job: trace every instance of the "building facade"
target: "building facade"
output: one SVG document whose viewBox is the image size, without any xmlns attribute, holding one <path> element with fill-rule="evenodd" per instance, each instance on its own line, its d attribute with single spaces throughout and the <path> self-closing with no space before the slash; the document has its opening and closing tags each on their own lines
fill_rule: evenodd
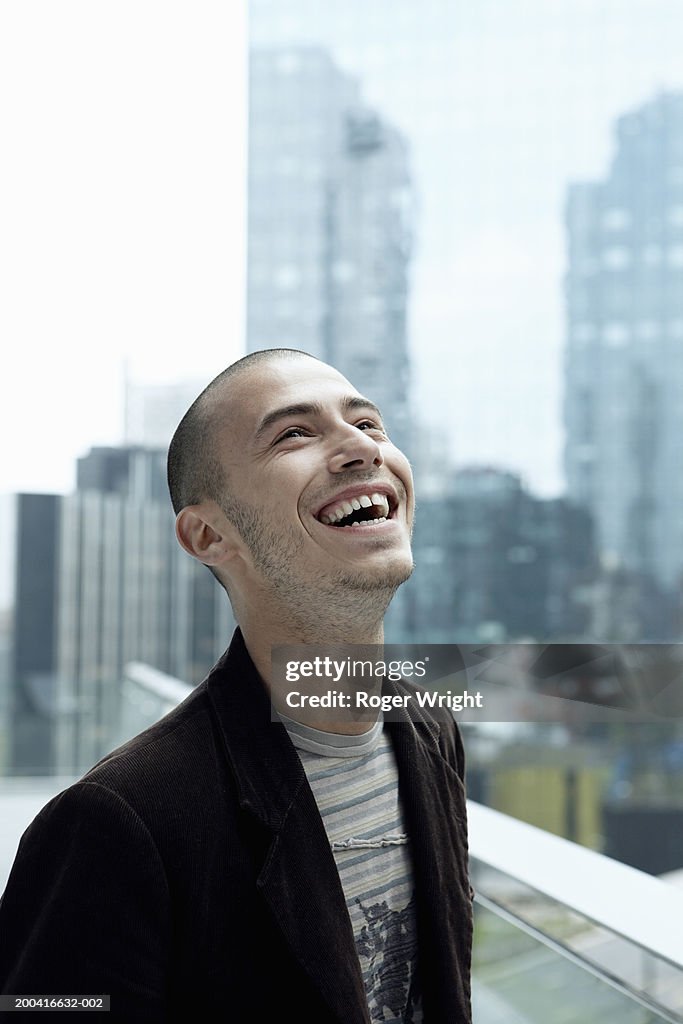
<svg viewBox="0 0 683 1024">
<path fill-rule="evenodd" d="M 486 467 L 478 467 L 455 472 L 444 495 L 423 500 L 419 505 L 414 538 L 416 568 L 411 582 L 410 599 L 398 638 L 433 643 L 496 643 L 525 640 L 544 642 L 575 640 L 589 633 L 591 611 L 582 600 L 584 589 L 594 579 L 595 565 L 592 543 L 592 525 L 588 514 L 563 499 L 538 499 L 529 493 L 515 474 Z"/>
<path fill-rule="evenodd" d="M 0 773 L 11 775 L 43 775 L 52 773 L 55 754 L 54 749 L 58 711 L 57 599 L 58 577 L 58 541 L 61 511 L 61 497 L 51 494 L 15 494 L 0 497 L 0 542 L 3 548 L 0 563 Z"/>
<path fill-rule="evenodd" d="M 136 446 L 128 448 L 96 448 L 78 462 L 78 491 L 60 499 L 62 508 L 59 538 L 57 649 L 58 700 L 62 711 L 56 745 L 56 760 L 60 772 L 86 766 L 104 753 L 119 717 L 121 684 L 126 664 L 137 660 L 188 683 L 196 685 L 227 646 L 235 625 L 227 597 L 210 572 L 181 549 L 174 535 L 174 519 L 165 482 L 165 452 Z"/>
<path fill-rule="evenodd" d="M 566 446 L 565 465 L 569 497 L 590 511 L 596 522 L 598 544 L 606 565 L 650 576 L 662 587 L 679 588 L 683 577 L 683 479 L 682 475 L 683 395 L 683 94 L 664 94 L 618 120 L 615 157 L 604 181 L 575 184 L 570 188 L 567 206 L 569 253 L 567 281 L 567 326 L 565 405 Z"/>
<path fill-rule="evenodd" d="M 78 489 L 70 495 L 26 494 L 2 496 L 0 507 L 0 772 L 11 775 L 75 774 L 84 770 L 111 748 L 119 733 L 122 685 L 127 663 L 139 661 L 191 685 L 198 684 L 229 643 L 235 624 L 227 596 L 210 572 L 182 550 L 174 535 L 174 519 L 165 483 L 164 452 L 135 446 L 130 448 L 95 448 L 78 462 Z"/>
<path fill-rule="evenodd" d="M 251 49 L 250 62 L 247 350 L 280 346 L 303 349 L 335 366 L 381 407 L 393 437 L 400 446 L 408 444 L 409 371 L 407 337 L 408 272 L 412 237 L 412 198 L 407 145 L 399 132 L 375 111 L 363 104 L 359 82 L 339 70 L 327 51 L 316 47 Z"/>
</svg>

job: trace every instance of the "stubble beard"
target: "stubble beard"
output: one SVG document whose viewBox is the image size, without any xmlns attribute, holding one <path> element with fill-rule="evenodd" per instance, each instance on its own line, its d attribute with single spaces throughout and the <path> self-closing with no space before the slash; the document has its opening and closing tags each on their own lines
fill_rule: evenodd
<svg viewBox="0 0 683 1024">
<path fill-rule="evenodd" d="M 380 622 L 398 587 L 409 578 L 413 570 L 413 562 L 388 560 L 385 574 L 344 571 L 340 568 L 336 573 L 325 575 L 296 571 L 296 567 L 305 566 L 304 538 L 290 526 L 275 529 L 260 510 L 244 502 L 224 497 L 220 508 L 235 527 L 249 549 L 254 567 L 263 578 L 278 604 L 284 607 L 294 623 L 305 629 L 309 623 L 319 624 L 330 615 L 340 625 L 345 619 L 352 623 L 360 619 L 377 618 Z"/>
</svg>

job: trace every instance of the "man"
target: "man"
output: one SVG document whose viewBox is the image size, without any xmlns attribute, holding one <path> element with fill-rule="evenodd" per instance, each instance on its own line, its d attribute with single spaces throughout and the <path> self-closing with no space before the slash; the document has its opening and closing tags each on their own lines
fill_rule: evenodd
<svg viewBox="0 0 683 1024">
<path fill-rule="evenodd" d="M 228 592 L 239 627 L 228 650 L 203 683 L 173 712 L 103 760 L 43 810 L 24 836 L 0 909 L 0 990 L 9 994 L 110 994 L 113 1019 L 124 1021 L 274 1021 L 287 1017 L 301 1024 L 368 1024 L 377 1020 L 466 1024 L 470 1019 L 469 976 L 472 924 L 467 864 L 462 748 L 455 723 L 406 713 L 400 722 L 339 722 L 334 730 L 315 717 L 303 723 L 271 714 L 271 705 L 283 707 L 281 685 L 271 672 L 271 647 L 282 644 L 380 643 L 384 614 L 393 594 L 412 571 L 410 543 L 414 503 L 410 465 L 385 434 L 379 411 L 334 369 L 303 353 L 281 349 L 252 354 L 232 365 L 209 385 L 183 418 L 169 449 L 169 481 L 179 542 L 211 570 Z M 404 683 L 386 683 L 387 693 L 407 693 Z"/>
</svg>

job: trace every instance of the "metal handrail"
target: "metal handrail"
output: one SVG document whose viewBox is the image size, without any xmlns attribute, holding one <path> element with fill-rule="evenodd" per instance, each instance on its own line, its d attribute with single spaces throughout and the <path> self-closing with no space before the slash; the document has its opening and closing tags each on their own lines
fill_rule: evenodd
<svg viewBox="0 0 683 1024">
<path fill-rule="evenodd" d="M 625 939 L 677 968 L 683 968 L 683 892 L 674 886 L 603 855 L 470 800 L 468 810 L 471 857 L 560 903 L 592 922 Z"/>
<path fill-rule="evenodd" d="M 681 1017 L 671 1015 L 671 1011 L 644 993 L 637 990 L 603 967 L 599 966 L 566 945 L 560 942 L 498 902 L 477 891 L 475 895 L 475 902 L 540 943 L 544 946 L 611 987 L 631 1001 L 636 1002 L 651 1014 L 656 1014 L 657 1019 L 672 1024 L 681 1024 Z"/>
<path fill-rule="evenodd" d="M 124 672 L 124 681 L 132 682 L 145 691 L 171 704 L 176 705 L 186 698 L 192 691 L 193 687 L 179 679 L 141 662 L 130 662 L 125 665 Z"/>
</svg>

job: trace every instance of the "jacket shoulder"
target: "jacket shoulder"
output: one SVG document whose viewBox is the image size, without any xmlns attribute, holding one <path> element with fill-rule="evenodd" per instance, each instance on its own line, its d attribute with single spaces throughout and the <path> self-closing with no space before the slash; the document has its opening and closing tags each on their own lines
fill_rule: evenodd
<svg viewBox="0 0 683 1024">
<path fill-rule="evenodd" d="M 185 700 L 157 722 L 110 752 L 85 773 L 80 782 L 105 788 L 118 795 L 147 820 L 147 808 L 162 808 L 169 803 L 176 805 L 191 801 L 193 791 L 205 790 L 207 779 L 216 773 L 218 762 L 218 751 L 205 682 L 195 688 Z"/>
</svg>

